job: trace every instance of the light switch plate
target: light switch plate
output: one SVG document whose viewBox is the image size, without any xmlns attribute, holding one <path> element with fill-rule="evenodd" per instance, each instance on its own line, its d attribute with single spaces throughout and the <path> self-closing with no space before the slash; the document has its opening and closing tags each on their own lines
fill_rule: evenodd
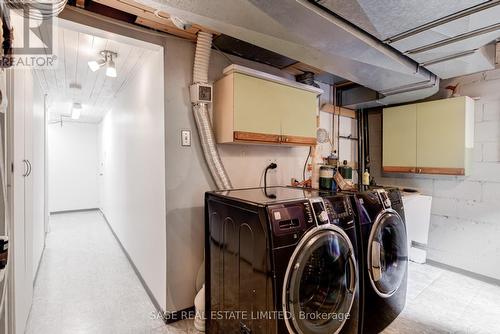
<svg viewBox="0 0 500 334">
<path fill-rule="evenodd" d="M 181 146 L 186 147 L 192 146 L 191 145 L 191 131 L 189 130 L 181 130 Z"/>
</svg>

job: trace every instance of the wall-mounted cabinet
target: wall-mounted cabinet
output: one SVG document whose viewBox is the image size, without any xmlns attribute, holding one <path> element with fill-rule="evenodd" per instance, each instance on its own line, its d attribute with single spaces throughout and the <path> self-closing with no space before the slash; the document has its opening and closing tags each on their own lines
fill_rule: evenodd
<svg viewBox="0 0 500 334">
<path fill-rule="evenodd" d="M 322 93 L 320 89 L 236 65 L 232 65 L 224 70 L 224 77 L 214 83 L 214 128 L 218 143 L 248 143 L 298 145 L 316 145 L 316 118 L 318 111 L 318 96 Z"/>
<path fill-rule="evenodd" d="M 383 109 L 383 171 L 387 173 L 407 173 L 457 175 L 467 175 L 470 169 L 471 153 L 473 148 L 474 126 L 474 102 L 469 96 L 446 99 Z"/>
</svg>

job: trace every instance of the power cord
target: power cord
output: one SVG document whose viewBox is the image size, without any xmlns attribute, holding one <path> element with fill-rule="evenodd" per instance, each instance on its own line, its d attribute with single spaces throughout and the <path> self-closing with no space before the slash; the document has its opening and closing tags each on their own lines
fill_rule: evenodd
<svg viewBox="0 0 500 334">
<path fill-rule="evenodd" d="M 268 198 L 275 199 L 276 197 L 276 195 L 272 194 L 267 194 L 267 172 L 271 169 L 275 169 L 277 168 L 277 164 L 275 163 L 270 163 L 266 168 L 264 172 L 264 190 L 265 194 Z"/>
</svg>

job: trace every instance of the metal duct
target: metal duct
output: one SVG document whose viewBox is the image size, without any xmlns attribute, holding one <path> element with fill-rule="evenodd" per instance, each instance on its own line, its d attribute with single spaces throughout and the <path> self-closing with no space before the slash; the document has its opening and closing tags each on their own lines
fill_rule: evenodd
<svg viewBox="0 0 500 334">
<path fill-rule="evenodd" d="M 319 7 L 315 4 L 305 0 L 282 0 L 278 1 L 260 0 L 193 0 L 189 1 L 171 0 L 137 0 L 148 5 L 222 33 L 296 60 L 341 77 L 379 92 L 386 97 L 375 102 L 377 104 L 398 103 L 427 97 L 438 91 L 439 81 L 436 76 L 412 60 L 335 14 Z"/>
<path fill-rule="evenodd" d="M 213 179 L 216 185 L 219 190 L 232 189 L 232 185 L 223 164 L 218 151 L 208 111 L 207 104 L 203 103 L 194 103 L 192 109 L 205 159 Z M 210 57 L 212 39 L 212 35 L 208 33 L 200 31 L 198 35 L 195 54 L 195 59 L 193 69 L 193 83 L 208 83 L 208 69 Z"/>
<path fill-rule="evenodd" d="M 309 72 L 307 71 L 303 73 L 295 76 L 296 81 L 302 83 L 319 88 L 319 85 L 314 81 L 315 79 L 315 75 L 313 72 Z"/>
</svg>

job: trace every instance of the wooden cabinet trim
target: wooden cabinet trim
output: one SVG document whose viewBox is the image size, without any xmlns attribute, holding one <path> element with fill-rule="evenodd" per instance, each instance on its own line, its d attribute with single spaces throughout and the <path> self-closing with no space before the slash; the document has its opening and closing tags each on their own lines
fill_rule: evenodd
<svg viewBox="0 0 500 334">
<path fill-rule="evenodd" d="M 307 137 L 295 136 L 283 135 L 281 139 L 281 143 L 287 145 L 300 145 L 313 146 L 317 144 L 316 139 L 317 138 L 311 137 Z"/>
<path fill-rule="evenodd" d="M 272 143 L 280 143 L 280 135 L 267 134 L 257 133 L 238 131 L 234 131 L 233 136 L 234 134 L 234 140 L 237 141 L 253 142 Z"/>
<path fill-rule="evenodd" d="M 423 174 L 431 174 L 446 175 L 450 175 L 465 176 L 465 168 L 451 168 L 429 167 L 414 167 L 392 166 L 383 166 L 383 173 L 400 173 Z"/>
<path fill-rule="evenodd" d="M 383 172 L 388 173 L 416 173 L 416 168 L 414 167 L 393 166 L 384 166 L 383 168 Z"/>
<path fill-rule="evenodd" d="M 463 168 L 452 168 L 432 167 L 417 167 L 417 173 L 420 174 L 430 174 L 449 175 L 453 175 L 464 176 L 465 174 L 465 169 Z"/>
<path fill-rule="evenodd" d="M 311 146 L 316 145 L 316 138 L 312 137 L 290 136 L 256 133 L 240 131 L 233 131 L 234 142 L 248 142 L 267 143 L 289 145 L 300 145 Z"/>
</svg>

